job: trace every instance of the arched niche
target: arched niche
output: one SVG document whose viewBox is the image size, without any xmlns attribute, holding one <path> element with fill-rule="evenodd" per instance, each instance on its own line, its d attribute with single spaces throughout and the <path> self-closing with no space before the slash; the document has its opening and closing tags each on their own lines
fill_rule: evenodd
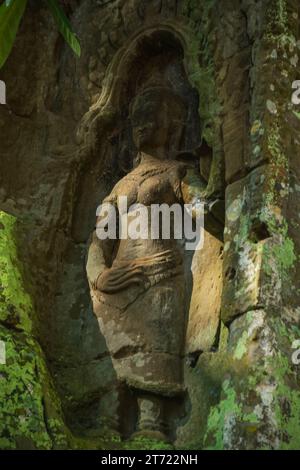
<svg viewBox="0 0 300 470">
<path fill-rule="evenodd" d="M 74 213 L 73 236 L 76 242 L 85 243 L 94 227 L 96 208 L 118 180 L 131 168 L 136 153 L 131 140 L 131 128 L 129 120 L 129 106 L 137 88 L 137 79 L 142 76 L 145 81 L 151 76 L 151 64 L 156 57 L 162 68 L 165 68 L 175 90 L 188 104 L 188 114 L 181 146 L 182 155 L 187 154 L 189 158 L 195 158 L 199 165 L 202 177 L 209 183 L 211 176 L 215 176 L 214 164 L 220 155 L 201 138 L 202 124 L 199 109 L 199 100 L 204 99 L 200 90 L 194 86 L 193 78 L 198 71 L 199 61 L 195 57 L 194 49 L 187 30 L 172 22 L 145 28 L 135 34 L 115 55 L 107 70 L 101 94 L 98 100 L 85 115 L 78 132 L 82 140 L 81 153 L 81 167 L 78 184 L 78 198 Z M 200 351 L 209 350 L 215 342 L 218 334 L 222 276 L 222 243 L 207 232 L 204 249 L 195 254 L 190 262 L 193 270 L 193 290 L 191 298 L 190 318 L 187 342 L 187 354 L 196 354 Z M 207 296 L 207 290 L 212 294 Z"/>
<path fill-rule="evenodd" d="M 78 181 L 77 200 L 75 208 L 72 233 L 75 240 L 79 242 L 86 241 L 94 220 L 96 208 L 100 203 L 103 197 L 112 187 L 132 166 L 136 152 L 131 141 L 131 126 L 129 118 L 129 107 L 137 89 L 137 77 L 144 73 L 144 79 L 151 78 L 151 62 L 157 60 L 166 71 L 168 78 L 175 90 L 187 103 L 188 111 L 184 134 L 181 144 L 182 158 L 191 158 L 199 162 L 202 176 L 208 183 L 214 158 L 213 151 L 201 137 L 201 117 L 199 113 L 199 94 L 194 85 L 193 80 L 197 68 L 193 50 L 189 41 L 187 32 L 170 23 L 146 28 L 134 35 L 115 55 L 107 70 L 103 83 L 102 92 L 98 100 L 89 110 L 83 118 L 78 131 L 78 138 L 81 143 L 78 158 L 80 168 Z"/>
<path fill-rule="evenodd" d="M 199 112 L 199 102 L 202 92 L 194 87 L 193 76 L 197 70 L 193 49 L 187 33 L 170 24 L 149 27 L 135 34 L 115 55 L 107 70 L 101 94 L 98 100 L 85 115 L 78 131 L 80 146 L 78 157 L 78 178 L 75 182 L 75 192 L 77 197 L 73 212 L 72 238 L 76 244 L 86 244 L 94 227 L 96 208 L 116 183 L 132 167 L 136 151 L 131 140 L 131 126 L 129 115 L 130 103 L 136 92 L 139 80 L 147 80 L 151 75 L 151 64 L 161 64 L 173 85 L 175 90 L 188 104 L 188 114 L 186 120 L 185 130 L 181 143 L 179 158 L 192 158 L 199 163 L 202 177 L 209 183 L 215 156 L 214 149 L 201 139 L 201 116 Z M 211 351 L 218 339 L 220 320 L 220 306 L 222 279 L 222 243 L 207 233 L 204 249 L 198 252 L 187 255 L 187 265 L 191 265 L 193 274 L 189 321 L 186 342 L 186 356 L 191 358 L 190 365 L 204 351 Z M 186 385 L 189 390 L 189 366 L 187 364 L 186 377 Z"/>
</svg>

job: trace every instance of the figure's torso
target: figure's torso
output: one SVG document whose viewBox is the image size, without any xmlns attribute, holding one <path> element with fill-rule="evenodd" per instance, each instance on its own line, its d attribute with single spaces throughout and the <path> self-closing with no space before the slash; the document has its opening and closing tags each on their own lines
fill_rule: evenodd
<svg viewBox="0 0 300 470">
<path fill-rule="evenodd" d="M 180 188 L 181 181 L 184 176 L 186 166 L 180 162 L 169 160 L 164 160 L 151 163 L 141 164 L 117 183 L 109 197 L 104 200 L 107 202 L 111 201 L 117 206 L 120 197 L 127 196 L 127 208 L 135 204 L 142 204 L 148 209 L 149 235 L 147 239 L 139 239 L 135 240 L 130 238 L 122 239 L 117 242 L 115 253 L 115 262 L 126 260 L 131 260 L 146 256 L 152 256 L 167 250 L 172 250 L 179 254 L 181 250 L 181 245 L 180 241 L 174 239 L 173 217 L 171 215 L 170 230 L 170 239 L 165 239 L 160 235 L 158 239 L 151 239 L 151 213 L 150 206 L 154 204 L 158 205 L 165 204 L 170 206 L 176 203 L 182 205 L 183 203 Z"/>
</svg>

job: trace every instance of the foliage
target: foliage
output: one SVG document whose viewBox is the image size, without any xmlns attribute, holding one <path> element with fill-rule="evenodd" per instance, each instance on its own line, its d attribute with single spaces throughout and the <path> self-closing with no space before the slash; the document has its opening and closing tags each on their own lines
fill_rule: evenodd
<svg viewBox="0 0 300 470">
<path fill-rule="evenodd" d="M 20 22 L 22 18 L 26 8 L 28 0 L 7 0 L 2 4 L 0 6 L 0 68 L 2 67 L 9 55 L 13 46 Z M 60 6 L 57 0 L 45 0 L 56 22 L 61 33 L 66 41 L 78 57 L 81 53 L 81 50 L 79 42 L 75 34 L 73 33 L 71 25 L 63 10 Z"/>
<path fill-rule="evenodd" d="M 68 19 L 61 8 L 56 0 L 46 0 L 60 31 L 66 41 L 75 53 L 79 56 L 81 55 L 81 50 L 79 42 L 75 35 L 72 31 L 72 27 Z"/>
<path fill-rule="evenodd" d="M 11 0 L 11 1 L 3 3 L 0 7 L 0 68 L 4 64 L 12 48 L 19 25 L 20 22 L 26 8 L 27 0 Z"/>
</svg>

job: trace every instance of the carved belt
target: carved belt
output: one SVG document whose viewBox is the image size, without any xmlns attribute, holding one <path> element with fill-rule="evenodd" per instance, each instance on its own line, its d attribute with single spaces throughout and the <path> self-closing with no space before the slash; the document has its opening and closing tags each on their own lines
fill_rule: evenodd
<svg viewBox="0 0 300 470">
<path fill-rule="evenodd" d="M 170 250 L 166 250 L 157 254 L 132 260 L 115 260 L 111 268 L 112 272 L 116 271 L 115 290 L 116 294 L 101 293 L 99 292 L 96 294 L 99 301 L 123 309 L 142 293 L 162 281 L 183 273 L 182 263 L 183 264 L 181 253 Z"/>
</svg>

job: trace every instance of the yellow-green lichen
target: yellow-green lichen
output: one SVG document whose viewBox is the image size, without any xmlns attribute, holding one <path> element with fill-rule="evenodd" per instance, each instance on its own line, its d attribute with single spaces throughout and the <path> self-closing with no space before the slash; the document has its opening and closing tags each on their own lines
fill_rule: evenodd
<svg viewBox="0 0 300 470">
<path fill-rule="evenodd" d="M 238 359 L 239 360 L 246 354 L 247 350 L 248 335 L 246 331 L 245 330 L 240 338 L 234 352 L 234 359 Z"/>
<path fill-rule="evenodd" d="M 0 449 L 40 449 L 63 448 L 68 447 L 66 430 L 61 414 L 59 401 L 55 394 L 42 351 L 32 332 L 33 308 L 33 303 L 24 283 L 20 261 L 18 256 L 16 228 L 17 220 L 12 216 L 0 211 L 0 339 L 5 350 L 5 359 L 0 365 Z"/>
<path fill-rule="evenodd" d="M 12 216 L 0 211 L 0 321 L 7 324 L 12 327 L 24 330 L 28 332 L 31 330 L 32 321 L 31 318 L 33 310 L 31 300 L 23 285 L 22 275 L 19 260 L 18 262 L 17 249 L 14 233 L 15 231 L 16 219 Z"/>
<path fill-rule="evenodd" d="M 212 407 L 208 419 L 207 426 L 207 430 L 205 438 L 205 442 L 208 444 L 206 448 L 208 450 L 222 450 L 227 447 L 234 438 L 232 434 L 234 427 L 234 423 L 243 423 L 243 427 L 249 432 L 252 432 L 256 428 L 259 423 L 258 418 L 254 412 L 245 413 L 241 404 L 239 401 L 237 393 L 233 385 L 226 379 L 223 384 L 223 391 L 224 397 L 217 406 Z"/>
<path fill-rule="evenodd" d="M 277 231 L 279 236 L 279 240 L 276 244 L 268 245 L 266 244 L 263 249 L 264 262 L 262 266 L 265 273 L 271 276 L 273 272 L 271 266 L 276 266 L 282 280 L 287 280 L 289 276 L 289 272 L 294 265 L 297 259 L 294 242 L 288 235 L 288 231 L 287 224 L 283 223 L 279 228 L 277 225 Z"/>
</svg>

